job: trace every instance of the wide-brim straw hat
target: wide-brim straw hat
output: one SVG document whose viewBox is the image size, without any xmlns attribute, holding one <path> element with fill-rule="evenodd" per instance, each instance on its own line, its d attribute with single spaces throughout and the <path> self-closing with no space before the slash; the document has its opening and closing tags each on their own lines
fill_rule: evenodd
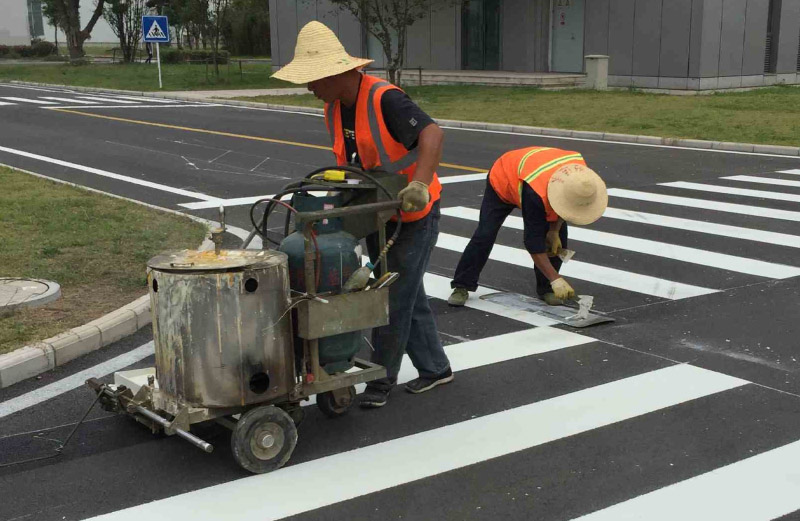
<svg viewBox="0 0 800 521">
<path fill-rule="evenodd" d="M 272 75 L 272 77 L 297 84 L 306 84 L 324 78 L 340 74 L 347 71 L 365 66 L 375 60 L 354 57 L 348 54 L 335 34 L 325 25 L 316 21 L 310 21 L 299 32 L 294 56 L 291 62 Z"/>
<path fill-rule="evenodd" d="M 608 197 L 605 183 L 596 172 L 583 165 L 575 164 L 566 165 L 555 172 L 548 183 L 548 199 L 552 208 L 559 216 L 570 224 L 581 225 L 589 225 L 601 217 L 607 207 Z"/>
</svg>

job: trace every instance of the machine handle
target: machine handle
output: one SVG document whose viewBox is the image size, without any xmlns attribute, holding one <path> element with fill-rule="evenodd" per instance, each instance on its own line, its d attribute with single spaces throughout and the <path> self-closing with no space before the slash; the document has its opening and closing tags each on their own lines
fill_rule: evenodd
<svg viewBox="0 0 800 521">
<path fill-rule="evenodd" d="M 296 214 L 295 219 L 298 224 L 326 219 L 364 214 L 377 213 L 383 211 L 400 209 L 402 203 L 398 200 L 396 201 L 387 201 L 360 205 L 349 207 L 336 208 L 328 210 L 322 210 L 307 212 L 300 212 Z"/>
</svg>

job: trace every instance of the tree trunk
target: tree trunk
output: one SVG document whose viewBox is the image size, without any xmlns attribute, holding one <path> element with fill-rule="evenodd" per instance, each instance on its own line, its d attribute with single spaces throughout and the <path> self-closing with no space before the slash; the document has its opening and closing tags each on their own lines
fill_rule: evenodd
<svg viewBox="0 0 800 521">
<path fill-rule="evenodd" d="M 80 60 L 85 54 L 83 50 L 83 44 L 84 40 L 78 27 L 71 27 L 70 29 L 65 31 L 66 40 L 69 54 L 70 61 Z"/>
</svg>

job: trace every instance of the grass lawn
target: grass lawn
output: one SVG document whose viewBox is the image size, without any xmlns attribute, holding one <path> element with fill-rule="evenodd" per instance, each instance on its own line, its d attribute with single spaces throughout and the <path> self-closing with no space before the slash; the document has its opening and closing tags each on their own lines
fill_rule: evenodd
<svg viewBox="0 0 800 521">
<path fill-rule="evenodd" d="M 139 63 L 135 64 L 93 64 L 80 66 L 64 65 L 0 65 L 0 80 L 15 80 L 37 82 L 58 85 L 95 87 L 139 91 L 158 91 L 158 71 L 155 63 L 149 65 Z M 269 88 L 292 87 L 295 85 L 269 78 L 272 66 L 268 63 L 243 63 L 240 71 L 238 62 L 234 62 L 229 65 L 220 65 L 220 78 L 214 78 L 213 67 L 209 66 L 206 76 L 206 65 L 162 64 L 163 91 Z"/>
<path fill-rule="evenodd" d="M 675 96 L 628 91 L 547 91 L 535 88 L 515 87 L 447 86 L 410 86 L 405 89 L 414 100 L 433 117 L 451 119 L 655 136 L 796 146 L 800 146 L 800 87 L 774 87 L 745 92 L 690 96 Z M 243 99 L 268 103 L 322 107 L 322 103 L 309 94 L 297 96 L 266 96 Z"/>
<path fill-rule="evenodd" d="M 23 277 L 53 280 L 61 284 L 62 298 L 41 308 L 19 310 L 10 316 L 0 317 L 0 354 L 35 341 L 45 339 L 98 318 L 146 294 L 146 261 L 158 253 L 170 249 L 197 248 L 205 234 L 205 227 L 186 218 L 156 211 L 133 203 L 45 180 L 0 166 L 0 223 L 0 277 Z"/>
</svg>

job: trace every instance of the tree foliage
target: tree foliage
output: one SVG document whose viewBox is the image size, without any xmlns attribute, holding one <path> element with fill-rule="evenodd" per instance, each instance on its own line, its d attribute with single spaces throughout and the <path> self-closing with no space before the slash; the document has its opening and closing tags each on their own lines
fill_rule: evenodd
<svg viewBox="0 0 800 521">
<path fill-rule="evenodd" d="M 44 15 L 51 21 L 55 21 L 57 26 L 65 33 L 70 59 L 72 61 L 80 60 L 85 54 L 83 50 L 83 43 L 90 38 L 92 30 L 103 12 L 106 0 L 96 0 L 95 9 L 89 21 L 83 29 L 81 29 L 80 12 L 80 0 L 42 0 L 42 7 Z"/>
<path fill-rule="evenodd" d="M 455 0 L 330 0 L 331 3 L 343 10 L 348 11 L 360 21 L 363 27 L 379 41 L 387 60 L 386 65 L 387 73 L 391 82 L 397 84 L 400 80 L 404 63 L 407 39 L 407 29 L 417 21 L 430 16 L 432 9 L 453 5 Z"/>
<path fill-rule="evenodd" d="M 223 27 L 223 37 L 227 50 L 236 55 L 248 55 L 253 56 L 270 54 L 270 22 L 268 4 L 269 0 L 232 0 L 226 21 Z"/>
<path fill-rule="evenodd" d="M 103 12 L 104 17 L 119 40 L 124 63 L 132 63 L 135 58 L 135 52 L 142 35 L 142 16 L 147 13 L 146 0 L 106 0 L 106 5 Z"/>
</svg>

